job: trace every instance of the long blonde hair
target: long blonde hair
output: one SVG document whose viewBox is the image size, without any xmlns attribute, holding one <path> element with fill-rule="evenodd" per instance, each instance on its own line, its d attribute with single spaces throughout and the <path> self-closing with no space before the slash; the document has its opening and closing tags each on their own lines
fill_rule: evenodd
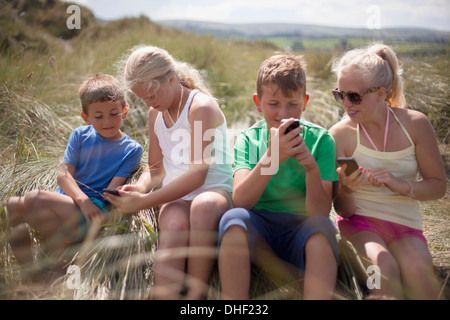
<svg viewBox="0 0 450 320">
<path fill-rule="evenodd" d="M 166 50 L 153 46 L 136 46 L 130 50 L 131 52 L 128 56 L 123 64 L 123 80 L 126 88 L 130 89 L 138 85 L 148 89 L 154 85 L 158 86 L 168 81 L 171 75 L 175 75 L 181 84 L 188 89 L 197 89 L 211 97 L 211 93 L 199 71 L 187 63 L 176 61 Z"/>
<path fill-rule="evenodd" d="M 396 55 L 392 48 L 381 43 L 374 43 L 365 48 L 354 49 L 344 54 L 343 57 L 335 61 L 332 68 L 338 79 L 342 72 L 346 70 L 360 72 L 365 76 L 372 87 L 380 86 L 386 88 L 387 92 L 386 101 L 393 107 L 405 107 L 406 103 L 403 90 L 402 68 L 400 66 Z"/>
</svg>

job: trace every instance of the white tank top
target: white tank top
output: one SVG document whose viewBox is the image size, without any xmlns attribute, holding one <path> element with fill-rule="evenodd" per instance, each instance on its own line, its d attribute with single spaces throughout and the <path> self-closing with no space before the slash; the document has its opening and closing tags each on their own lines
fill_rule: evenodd
<svg viewBox="0 0 450 320">
<path fill-rule="evenodd" d="M 191 142 L 191 136 L 192 130 L 188 118 L 190 107 L 196 94 L 204 94 L 196 90 L 192 90 L 179 117 L 173 126 L 169 128 L 165 125 L 163 117 L 161 112 L 158 113 L 154 126 L 154 131 L 158 138 L 163 157 L 163 163 L 165 171 L 165 176 L 163 182 L 163 186 L 167 185 L 175 180 L 183 174 L 188 171 L 190 162 Z M 227 124 L 224 116 L 224 123 L 212 132 L 205 131 L 204 141 L 210 141 L 213 133 L 215 138 L 213 142 L 204 149 L 211 156 L 208 173 L 205 182 L 202 186 L 190 193 L 182 197 L 183 200 L 191 200 L 200 193 L 215 188 L 224 188 L 231 192 L 233 180 L 232 173 L 232 158 L 230 154 L 227 133 Z M 199 142 L 199 152 L 201 152 L 201 146 Z M 201 125 L 201 122 L 198 123 L 193 125 Z"/>
<path fill-rule="evenodd" d="M 422 219 L 420 211 L 420 202 L 391 191 L 386 186 L 376 187 L 365 180 L 354 194 L 356 206 L 355 214 L 372 217 L 400 224 L 416 229 L 422 229 Z M 387 168 L 395 177 L 411 181 L 417 180 L 419 171 L 415 151 L 415 146 L 410 136 L 393 111 L 389 107 L 389 110 L 401 127 L 411 144 L 408 148 L 399 151 L 391 152 L 376 151 L 360 144 L 360 136 L 359 123 L 357 127 L 357 146 L 353 155 L 358 164 L 366 169 L 371 168 Z"/>
</svg>

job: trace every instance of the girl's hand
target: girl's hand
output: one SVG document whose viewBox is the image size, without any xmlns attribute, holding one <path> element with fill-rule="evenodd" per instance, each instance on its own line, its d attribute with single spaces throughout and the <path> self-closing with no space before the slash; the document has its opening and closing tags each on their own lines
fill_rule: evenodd
<svg viewBox="0 0 450 320">
<path fill-rule="evenodd" d="M 393 192 L 403 194 L 407 194 L 410 188 L 409 184 L 402 179 L 399 179 L 392 175 L 390 171 L 385 168 L 372 168 L 368 170 L 368 181 L 373 185 L 380 188 L 383 184 L 389 189 Z"/>
<path fill-rule="evenodd" d="M 128 184 L 118 187 L 118 190 L 127 191 L 133 191 L 141 193 L 145 193 L 144 187 L 140 185 L 137 185 Z"/>
<path fill-rule="evenodd" d="M 352 193 L 356 191 L 364 180 L 366 178 L 367 174 L 363 169 L 362 167 L 361 167 L 348 176 L 345 173 L 347 166 L 346 164 L 342 165 L 342 166 L 337 168 L 337 173 L 339 181 L 344 190 L 348 193 Z"/>
<path fill-rule="evenodd" d="M 120 196 L 117 196 L 107 193 L 104 194 L 105 199 L 107 200 L 115 206 L 121 214 L 126 214 L 135 213 L 147 207 L 142 203 L 145 195 L 139 192 L 133 191 L 127 191 L 119 189 Z"/>
</svg>

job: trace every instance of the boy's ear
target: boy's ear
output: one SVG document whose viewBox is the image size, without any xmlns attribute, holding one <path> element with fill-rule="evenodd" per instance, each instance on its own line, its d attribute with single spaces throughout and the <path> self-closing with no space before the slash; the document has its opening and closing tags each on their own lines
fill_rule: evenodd
<svg viewBox="0 0 450 320">
<path fill-rule="evenodd" d="M 82 111 L 81 115 L 86 124 L 90 125 L 91 123 L 87 115 L 83 112 Z"/>
<path fill-rule="evenodd" d="M 260 99 L 259 98 L 256 92 L 255 94 L 254 92 L 253 96 L 253 100 L 257 108 L 258 112 L 262 112 Z"/>
<path fill-rule="evenodd" d="M 306 94 L 305 96 L 303 108 L 303 111 L 305 111 L 307 103 L 308 103 L 309 99 L 309 94 Z"/>
<path fill-rule="evenodd" d="M 122 119 L 125 119 L 127 115 L 129 107 L 127 106 L 129 105 L 125 105 L 123 108 L 122 113 Z"/>
</svg>

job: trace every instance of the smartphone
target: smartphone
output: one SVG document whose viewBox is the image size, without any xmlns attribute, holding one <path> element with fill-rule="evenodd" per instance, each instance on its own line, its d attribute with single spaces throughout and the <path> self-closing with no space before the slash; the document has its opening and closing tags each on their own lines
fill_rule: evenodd
<svg viewBox="0 0 450 320">
<path fill-rule="evenodd" d="M 337 160 L 338 164 L 341 166 L 344 164 L 348 165 L 347 166 L 345 173 L 348 176 L 352 173 L 359 168 L 359 167 L 355 159 L 351 157 L 338 157 Z"/>
<path fill-rule="evenodd" d="M 120 196 L 119 191 L 115 189 L 109 188 L 104 188 L 103 191 L 106 192 L 110 193 L 117 196 Z"/>
<path fill-rule="evenodd" d="M 300 121 L 297 119 L 295 119 L 294 122 L 289 125 L 286 129 L 285 134 L 286 134 L 291 131 L 300 126 Z M 289 120 L 287 119 L 283 119 L 281 120 L 281 124 L 282 124 L 287 121 Z"/>
</svg>

